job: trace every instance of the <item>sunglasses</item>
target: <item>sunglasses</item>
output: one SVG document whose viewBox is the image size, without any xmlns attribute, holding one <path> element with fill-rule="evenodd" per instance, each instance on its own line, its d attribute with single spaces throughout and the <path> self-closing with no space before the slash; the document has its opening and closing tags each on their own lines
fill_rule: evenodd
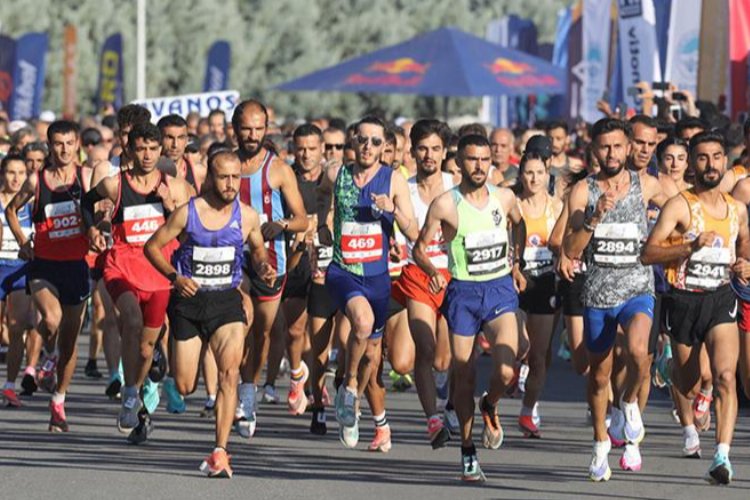
<svg viewBox="0 0 750 500">
<path fill-rule="evenodd" d="M 343 143 L 339 144 L 334 144 L 326 143 L 325 146 L 325 150 L 328 151 L 336 150 L 339 151 L 343 150 L 345 145 Z"/>
<path fill-rule="evenodd" d="M 378 137 L 370 137 L 359 135 L 357 137 L 357 141 L 359 145 L 366 145 L 369 141 L 373 146 L 378 147 L 382 145 L 385 139 Z"/>
</svg>

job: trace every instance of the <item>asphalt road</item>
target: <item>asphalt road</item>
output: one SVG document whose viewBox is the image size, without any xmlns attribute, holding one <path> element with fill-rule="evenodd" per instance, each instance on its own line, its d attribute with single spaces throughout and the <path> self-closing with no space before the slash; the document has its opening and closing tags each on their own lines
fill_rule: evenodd
<svg viewBox="0 0 750 500">
<path fill-rule="evenodd" d="M 357 450 L 347 450 L 338 442 L 335 421 L 329 412 L 329 434 L 321 438 L 309 434 L 309 414 L 299 418 L 287 415 L 285 405 L 260 405 L 258 432 L 250 444 L 233 434 L 230 444 L 234 477 L 230 480 L 209 480 L 200 474 L 197 467 L 213 446 L 213 422 L 198 418 L 203 400 L 202 389 L 188 399 L 188 411 L 182 415 L 168 415 L 161 407 L 154 418 L 156 427 L 151 440 L 141 448 L 128 445 L 114 427 L 119 405 L 103 396 L 105 382 L 83 379 L 83 362 L 65 404 L 71 431 L 64 435 L 47 433 L 47 395 L 38 395 L 26 400 L 23 409 L 0 408 L 0 499 L 31 498 L 82 499 L 215 498 L 379 498 L 567 498 L 712 499 L 750 499 L 750 409 L 742 408 L 731 454 L 736 479 L 732 486 L 718 489 L 702 481 L 713 451 L 713 433 L 702 435 L 703 460 L 681 459 L 681 429 L 672 421 L 665 393 L 654 391 L 646 414 L 647 436 L 642 446 L 644 461 L 641 473 L 623 472 L 618 468 L 619 451 L 609 454 L 613 475 L 608 483 L 593 484 L 586 479 L 592 439 L 585 420 L 584 384 L 567 363 L 555 358 L 541 405 L 543 439 L 526 441 L 514 427 L 521 401 L 502 399 L 499 412 L 507 434 L 501 450 L 479 450 L 480 461 L 489 481 L 481 486 L 460 483 L 460 450 L 455 440 L 445 449 L 433 451 L 427 441 L 424 422 L 415 391 L 387 394 L 388 416 L 393 434 L 393 449 L 387 454 L 375 454 L 364 451 L 374 431 L 368 409 L 363 407 L 360 444 Z M 480 360 L 480 380 L 486 379 L 488 358 Z M 279 382 L 281 396 L 286 397 L 287 380 Z M 474 431 L 481 447 L 481 426 Z"/>
</svg>

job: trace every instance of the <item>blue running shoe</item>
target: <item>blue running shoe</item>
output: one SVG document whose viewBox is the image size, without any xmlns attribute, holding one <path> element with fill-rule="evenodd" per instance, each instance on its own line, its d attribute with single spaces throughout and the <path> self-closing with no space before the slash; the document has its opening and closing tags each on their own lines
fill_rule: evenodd
<svg viewBox="0 0 750 500">
<path fill-rule="evenodd" d="M 357 407 L 358 395 L 354 392 L 343 386 L 338 389 L 335 401 L 336 417 L 338 422 L 345 427 L 353 427 L 356 425 L 357 415 Z"/>
<path fill-rule="evenodd" d="M 163 384 L 163 389 L 167 399 L 167 403 L 166 408 L 168 413 L 177 414 L 183 414 L 186 410 L 186 405 L 183 396 L 178 392 L 173 377 L 165 377 Z"/>
<path fill-rule="evenodd" d="M 715 485 L 728 485 L 733 480 L 733 469 L 729 460 L 728 456 L 717 453 L 714 456 L 712 464 L 704 478 L 708 483 Z"/>
<path fill-rule="evenodd" d="M 153 415 L 159 404 L 160 400 L 159 390 L 158 384 L 153 382 L 147 377 L 142 388 L 144 406 L 149 414 Z"/>
</svg>

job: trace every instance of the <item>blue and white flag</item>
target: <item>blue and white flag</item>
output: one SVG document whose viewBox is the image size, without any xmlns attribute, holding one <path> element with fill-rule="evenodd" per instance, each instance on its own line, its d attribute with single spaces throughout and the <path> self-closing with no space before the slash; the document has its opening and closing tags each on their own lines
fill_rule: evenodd
<svg viewBox="0 0 750 500">
<path fill-rule="evenodd" d="M 14 87 L 9 106 L 9 113 L 12 120 L 25 120 L 38 117 L 41 112 L 41 106 L 44 90 L 44 84 L 46 67 L 45 58 L 48 47 L 48 35 L 44 33 L 28 33 L 17 39 L 16 48 L 15 68 L 13 75 Z"/>
</svg>

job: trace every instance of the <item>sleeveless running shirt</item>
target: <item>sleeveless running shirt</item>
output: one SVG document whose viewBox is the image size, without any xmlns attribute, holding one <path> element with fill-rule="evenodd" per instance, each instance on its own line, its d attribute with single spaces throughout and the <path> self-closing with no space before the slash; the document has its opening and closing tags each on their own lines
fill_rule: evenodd
<svg viewBox="0 0 750 500">
<path fill-rule="evenodd" d="M 556 222 L 556 218 L 551 197 L 547 195 L 544 211 L 540 217 L 533 217 L 523 213 L 522 205 L 519 202 L 519 208 L 525 221 L 527 237 L 524 252 L 524 259 L 526 266 L 524 271 L 534 278 L 554 271 L 553 260 L 553 255 L 547 246 L 549 237 L 553 229 Z"/>
<path fill-rule="evenodd" d="M 715 231 L 716 236 L 711 245 L 704 247 L 693 253 L 689 257 L 670 264 L 666 266 L 666 278 L 671 285 L 678 289 L 697 292 L 712 291 L 730 282 L 730 267 L 735 261 L 736 242 L 739 229 L 739 217 L 734 200 L 730 195 L 721 193 L 728 207 L 726 216 L 721 219 L 714 218 L 705 211 L 694 190 L 681 191 L 681 195 L 687 202 L 690 209 L 690 224 L 682 238 L 676 238 L 678 243 L 688 243 L 693 241 L 703 232 Z"/>
<path fill-rule="evenodd" d="M 484 282 L 503 277 L 509 274 L 511 269 L 508 257 L 509 249 L 507 218 L 500 201 L 495 194 L 496 188 L 490 185 L 486 185 L 489 195 L 487 205 L 482 208 L 475 207 L 464 198 L 457 185 L 450 190 L 457 210 L 458 225 L 455 237 L 448 246 L 448 267 L 453 279 L 465 281 Z"/>
<path fill-rule="evenodd" d="M 5 206 L 0 206 L 0 220 L 3 226 L 2 235 L 2 247 L 0 250 L 0 266 L 16 266 L 24 263 L 18 258 L 18 254 L 20 247 L 9 227 L 5 215 Z M 27 238 L 31 235 L 33 230 L 32 213 L 32 206 L 30 203 L 23 206 L 17 213 L 18 220 L 23 233 Z"/>
<path fill-rule="evenodd" d="M 195 205 L 196 198 L 192 198 L 188 204 L 188 216 L 187 223 L 184 233 L 186 238 L 175 253 L 173 260 L 178 272 L 182 275 L 193 279 L 204 291 L 220 291 L 239 287 L 242 277 L 242 261 L 243 243 L 241 211 L 241 206 L 239 200 L 235 200 L 230 218 L 225 226 L 217 230 L 207 229 L 202 223 Z"/>
<path fill-rule="evenodd" d="M 398 261 L 388 259 L 388 266 L 389 274 L 392 279 L 396 279 L 400 276 L 403 269 L 406 265 L 408 261 L 408 240 L 401 231 L 397 223 L 394 226 L 394 237 L 393 237 L 395 245 L 399 247 L 402 258 Z M 410 175 L 408 169 L 402 165 L 393 170 L 399 173 L 408 181 Z"/>
<path fill-rule="evenodd" d="M 614 208 L 606 213 L 594 232 L 585 252 L 587 266 L 586 277 L 583 293 L 583 302 L 586 307 L 605 308 L 615 307 L 638 295 L 654 295 L 654 278 L 651 266 L 643 266 L 640 261 L 641 242 L 645 240 L 648 234 L 646 210 L 644 203 L 640 180 L 637 173 L 630 172 L 630 187 L 626 196 L 615 204 Z M 589 191 L 586 212 L 587 217 L 594 211 L 596 204 L 602 193 L 595 177 L 591 176 L 586 179 Z"/>
<path fill-rule="evenodd" d="M 442 231 L 438 230 L 437 234 L 427 246 L 426 253 L 432 264 L 438 269 L 448 269 L 448 256 L 446 250 L 446 245 L 442 235 Z M 422 199 L 420 195 L 416 175 L 407 180 L 412 203 L 419 228 L 424 227 L 429 206 Z M 452 189 L 454 185 L 452 175 L 441 171 L 441 174 L 444 192 Z M 415 264 L 413 257 L 414 242 L 407 242 L 407 252 L 408 262 Z"/>
<path fill-rule="evenodd" d="M 34 225 L 34 252 L 35 258 L 58 261 L 75 261 L 84 259 L 89 247 L 88 240 L 84 234 L 82 220 L 80 214 L 80 204 L 83 193 L 80 167 L 76 169 L 76 177 L 71 184 L 52 190 L 47 181 L 48 170 L 44 169 L 39 174 L 36 190 L 32 218 Z"/>
<path fill-rule="evenodd" d="M 270 151 L 267 151 L 260 167 L 254 174 L 242 175 L 240 189 L 240 200 L 254 208 L 258 212 L 260 219 L 260 224 L 279 220 L 284 218 L 284 207 L 280 190 L 271 188 L 270 181 L 270 168 L 276 155 Z M 276 271 L 280 277 L 286 274 L 286 261 L 287 261 L 284 232 L 283 231 L 272 240 L 266 243 L 269 263 Z"/>
<path fill-rule="evenodd" d="M 374 276 L 388 272 L 388 263 L 389 241 L 394 229 L 394 215 L 377 209 L 372 200 L 371 195 L 376 194 L 390 195 L 391 179 L 393 171 L 390 167 L 381 165 L 375 175 L 361 188 L 355 184 L 353 176 L 353 164 L 340 167 L 334 186 L 334 241 L 332 261 L 344 270 L 359 276 Z"/>
</svg>

